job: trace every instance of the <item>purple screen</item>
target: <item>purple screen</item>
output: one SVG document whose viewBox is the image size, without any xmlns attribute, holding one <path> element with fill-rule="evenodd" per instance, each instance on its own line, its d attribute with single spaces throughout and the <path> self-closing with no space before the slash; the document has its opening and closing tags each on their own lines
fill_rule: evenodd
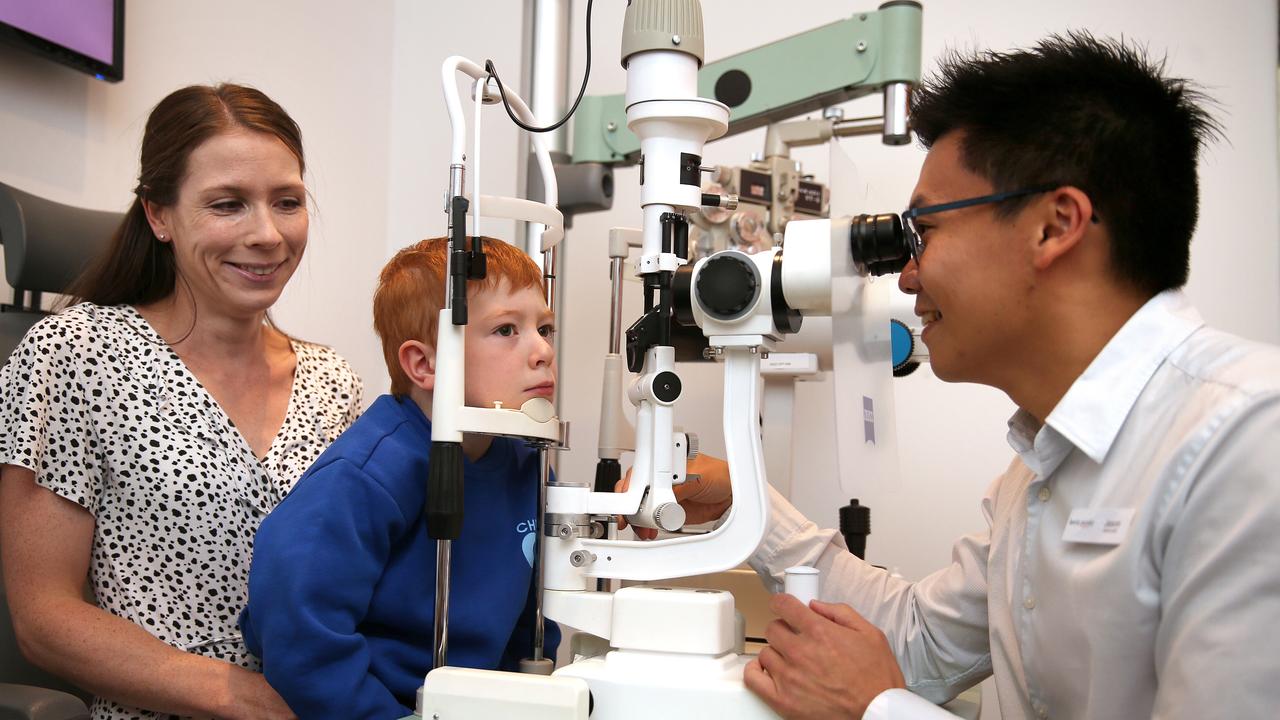
<svg viewBox="0 0 1280 720">
<path fill-rule="evenodd" d="M 42 38 L 108 64 L 113 63 L 113 0 L 0 0 L 0 20 Z"/>
</svg>

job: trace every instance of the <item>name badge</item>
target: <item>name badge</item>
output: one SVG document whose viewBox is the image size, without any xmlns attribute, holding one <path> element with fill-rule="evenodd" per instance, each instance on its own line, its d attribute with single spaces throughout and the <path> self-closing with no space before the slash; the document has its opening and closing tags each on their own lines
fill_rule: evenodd
<svg viewBox="0 0 1280 720">
<path fill-rule="evenodd" d="M 1106 545 L 1118 545 L 1126 535 L 1135 511 L 1131 508 L 1077 508 L 1072 511 L 1063 534 L 1063 542 L 1071 542 Z"/>
</svg>

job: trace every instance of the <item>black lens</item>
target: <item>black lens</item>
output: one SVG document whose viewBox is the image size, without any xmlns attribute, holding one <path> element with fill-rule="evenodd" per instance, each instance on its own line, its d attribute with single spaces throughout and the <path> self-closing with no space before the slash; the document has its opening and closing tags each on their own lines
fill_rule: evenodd
<svg viewBox="0 0 1280 720">
<path fill-rule="evenodd" d="M 900 272 L 910 259 L 910 247 L 900 218 L 897 214 L 886 213 L 875 215 L 860 214 L 852 219 L 850 229 L 850 251 L 853 260 L 860 270 L 875 276 Z"/>
</svg>

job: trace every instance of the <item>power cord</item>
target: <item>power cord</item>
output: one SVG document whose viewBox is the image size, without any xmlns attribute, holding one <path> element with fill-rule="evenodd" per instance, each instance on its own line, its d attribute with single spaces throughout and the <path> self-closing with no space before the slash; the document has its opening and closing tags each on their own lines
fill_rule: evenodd
<svg viewBox="0 0 1280 720">
<path fill-rule="evenodd" d="M 584 72 L 584 76 L 579 93 L 572 106 L 564 117 L 554 124 L 543 127 L 532 126 L 521 121 L 512 110 L 507 98 L 503 84 L 499 77 L 495 65 L 491 59 L 487 59 L 485 63 L 485 70 L 497 83 L 503 105 L 510 119 L 518 126 L 526 131 L 540 133 L 552 131 L 558 128 L 568 121 L 576 110 L 585 93 L 589 78 L 592 59 L 591 40 L 591 21 L 593 0 L 588 0 L 587 4 L 585 29 L 586 49 L 586 66 Z"/>
</svg>

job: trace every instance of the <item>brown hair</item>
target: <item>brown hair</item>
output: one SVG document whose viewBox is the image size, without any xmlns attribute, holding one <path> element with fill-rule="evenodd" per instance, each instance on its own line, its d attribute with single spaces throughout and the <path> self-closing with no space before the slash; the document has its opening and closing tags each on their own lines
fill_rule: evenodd
<svg viewBox="0 0 1280 720">
<path fill-rule="evenodd" d="M 146 217 L 143 200 L 167 207 L 176 202 L 191 153 L 210 138 L 239 128 L 268 134 L 282 141 L 297 159 L 300 173 L 306 171 L 299 126 L 279 105 L 257 89 L 234 84 L 220 84 L 216 86 L 195 85 L 179 89 L 161 100 L 149 114 L 142 141 L 139 180 L 133 202 L 105 250 L 68 289 L 69 303 L 87 301 L 102 305 L 143 304 L 163 299 L 174 291 L 177 273 L 171 244 L 157 240 Z"/>
<path fill-rule="evenodd" d="M 407 396 L 412 384 L 399 363 L 399 348 L 407 340 L 419 340 L 434 348 L 440 311 L 445 307 L 445 277 L 447 239 L 442 237 L 423 240 L 400 250 L 382 270 L 374 297 L 374 326 L 382 342 L 384 358 L 391 380 L 391 393 L 399 397 Z M 468 281 L 468 298 L 481 290 L 491 291 L 505 279 L 512 291 L 532 287 L 545 290 L 541 271 L 531 258 L 515 246 L 500 240 L 485 238 L 484 249 L 487 271 L 485 279 Z"/>
</svg>

